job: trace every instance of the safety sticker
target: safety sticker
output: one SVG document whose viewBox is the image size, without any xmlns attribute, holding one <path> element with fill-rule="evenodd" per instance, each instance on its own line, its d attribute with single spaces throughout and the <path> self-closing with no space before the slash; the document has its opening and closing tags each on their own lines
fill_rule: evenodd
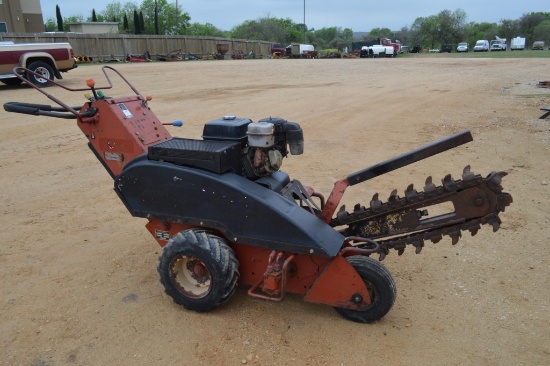
<svg viewBox="0 0 550 366">
<path fill-rule="evenodd" d="M 170 235 L 169 231 L 157 230 L 155 230 L 155 235 L 156 239 L 163 240 L 168 240 L 170 239 Z"/>
<path fill-rule="evenodd" d="M 122 103 L 119 103 L 118 105 L 120 109 L 121 109 L 124 114 L 126 118 L 132 118 L 133 116 L 126 106 Z"/>
</svg>

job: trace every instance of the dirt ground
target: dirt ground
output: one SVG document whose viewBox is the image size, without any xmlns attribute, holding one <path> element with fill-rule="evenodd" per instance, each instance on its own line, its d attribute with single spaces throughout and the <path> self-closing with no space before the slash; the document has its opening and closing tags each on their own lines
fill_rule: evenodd
<svg viewBox="0 0 550 366">
<path fill-rule="evenodd" d="M 420 58 L 333 60 L 242 60 L 114 65 L 143 93 L 152 96 L 151 108 L 162 121 L 184 120 L 184 128 L 169 127 L 173 135 L 200 139 L 203 123 L 230 114 L 255 120 L 272 116 L 300 123 L 306 136 L 305 155 L 286 158 L 282 170 L 328 196 L 334 182 L 350 173 L 468 128 L 474 134 L 473 142 L 346 190 L 343 202 L 349 207 L 358 202 L 367 205 L 375 191 L 384 199 L 396 187 L 402 192 L 411 182 L 420 190 L 429 174 L 437 181 L 449 172 L 459 179 L 464 166 L 471 164 L 473 172 L 485 175 L 493 170 L 509 172 L 502 184 L 515 201 L 501 216 L 503 225 L 496 234 L 486 225 L 474 238 L 466 234 L 455 247 L 447 237 L 438 244 L 428 243 L 419 256 L 409 249 L 401 258 L 393 251 L 383 262 L 394 276 L 398 291 L 395 306 L 382 320 L 366 326 L 342 319 L 331 307 L 307 303 L 291 294 L 281 304 L 250 298 L 242 286 L 224 308 L 205 314 L 185 311 L 164 294 L 156 269 L 160 248 L 144 227 L 146 220 L 131 217 L 114 192 L 111 179 L 88 149 L 75 121 L 0 112 L 0 365 L 54 366 L 58 365 L 358 365 L 546 365 L 550 363 L 549 246 L 550 118 L 540 121 L 541 107 L 550 107 L 550 90 L 535 87 L 539 81 L 550 80 L 548 59 L 458 59 L 435 57 Z M 12 101 L 53 104 L 31 88 L 0 86 L 1 103 Z M 64 74 L 63 86 L 84 87 L 85 78 L 94 77 L 99 85 L 105 85 L 99 65 L 88 65 Z M 70 105 L 82 105 L 84 92 L 66 93 L 47 88 Z M 128 95 L 128 89 L 117 89 L 108 95 Z"/>
</svg>

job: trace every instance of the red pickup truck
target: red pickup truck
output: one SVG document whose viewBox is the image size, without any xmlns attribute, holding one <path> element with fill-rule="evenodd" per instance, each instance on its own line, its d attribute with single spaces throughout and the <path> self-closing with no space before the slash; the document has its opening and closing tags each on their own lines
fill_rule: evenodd
<svg viewBox="0 0 550 366">
<path fill-rule="evenodd" d="M 61 72 L 66 72 L 77 67 L 76 61 L 73 50 L 69 43 L 36 43 L 16 44 L 9 42 L 0 42 L 0 82 L 9 85 L 16 85 L 22 82 L 13 72 L 14 67 L 24 67 L 38 74 L 38 76 L 33 74 L 22 75 L 27 79 L 34 84 L 41 87 L 48 86 L 50 83 L 47 79 L 53 80 L 54 78 L 62 79 Z"/>
</svg>

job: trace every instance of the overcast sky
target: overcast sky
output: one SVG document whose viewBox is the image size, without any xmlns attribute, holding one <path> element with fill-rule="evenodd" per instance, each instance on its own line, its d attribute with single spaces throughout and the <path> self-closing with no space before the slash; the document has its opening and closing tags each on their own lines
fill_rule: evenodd
<svg viewBox="0 0 550 366">
<path fill-rule="evenodd" d="M 525 13 L 550 11 L 549 0 L 432 0 L 410 1 L 403 0 L 383 1 L 349 0 L 345 1 L 325 0 L 305 0 L 305 22 L 308 28 L 338 27 L 351 29 L 356 32 L 366 32 L 374 28 L 388 28 L 399 31 L 403 26 L 411 26 L 415 19 L 422 16 L 435 15 L 445 9 L 453 11 L 460 8 L 464 10 L 468 17 L 467 21 L 499 23 L 500 19 L 518 19 Z M 191 22 L 210 23 L 222 30 L 228 30 L 246 20 L 252 20 L 265 17 L 290 18 L 296 23 L 304 23 L 304 0 L 178 0 L 178 5 L 191 16 Z M 98 13 L 102 12 L 107 4 L 115 2 L 111 0 L 78 1 L 72 0 L 40 0 L 44 19 L 51 18 L 55 19 L 55 8 L 58 4 L 63 17 L 82 15 L 85 19 L 92 14 L 92 8 Z M 142 0 L 132 1 L 139 6 Z M 168 0 L 169 3 L 176 3 L 176 0 Z M 121 5 L 127 0 L 120 0 Z"/>
</svg>

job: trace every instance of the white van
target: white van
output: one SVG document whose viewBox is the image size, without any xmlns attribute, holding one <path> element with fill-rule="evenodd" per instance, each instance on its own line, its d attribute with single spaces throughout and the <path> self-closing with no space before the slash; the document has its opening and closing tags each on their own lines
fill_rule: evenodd
<svg viewBox="0 0 550 366">
<path fill-rule="evenodd" d="M 485 52 L 489 51 L 489 41 L 487 40 L 478 40 L 475 45 L 473 49 L 474 52 Z"/>
</svg>

